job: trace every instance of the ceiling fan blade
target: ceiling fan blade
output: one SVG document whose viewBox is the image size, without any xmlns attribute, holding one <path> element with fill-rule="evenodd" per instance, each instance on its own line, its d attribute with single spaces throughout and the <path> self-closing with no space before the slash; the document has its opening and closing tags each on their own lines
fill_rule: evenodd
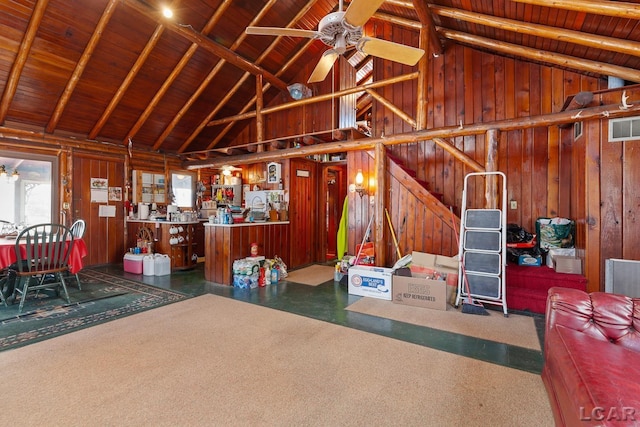
<svg viewBox="0 0 640 427">
<path fill-rule="evenodd" d="M 331 49 L 324 52 L 321 59 L 316 66 L 309 79 L 307 83 L 311 83 L 323 81 L 326 77 L 331 69 L 333 65 L 339 56 L 337 52 Z"/>
<path fill-rule="evenodd" d="M 362 37 L 358 42 L 356 48 L 360 51 L 367 54 L 407 65 L 415 65 L 424 54 L 424 50 L 417 48 L 397 43 L 379 39 L 367 37 Z"/>
<path fill-rule="evenodd" d="M 369 19 L 386 0 L 353 0 L 350 4 L 345 12 L 344 19 L 348 24 L 355 27 L 359 27 L 365 24 Z"/>
<path fill-rule="evenodd" d="M 319 32 L 311 30 L 297 29 L 291 28 L 269 27 L 247 27 L 245 31 L 246 34 L 253 35 L 281 36 L 295 37 L 299 37 L 316 38 L 321 34 Z"/>
</svg>

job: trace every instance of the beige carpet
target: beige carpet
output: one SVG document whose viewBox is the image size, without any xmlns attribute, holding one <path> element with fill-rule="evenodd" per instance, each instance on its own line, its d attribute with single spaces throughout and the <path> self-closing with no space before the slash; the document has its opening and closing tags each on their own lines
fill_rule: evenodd
<svg viewBox="0 0 640 427">
<path fill-rule="evenodd" d="M 334 278 L 334 274 L 335 268 L 331 266 L 317 265 L 314 265 L 289 272 L 288 276 L 285 280 L 298 283 L 312 286 L 316 286 Z"/>
<path fill-rule="evenodd" d="M 119 426 L 340 426 L 390 425 L 414 426 L 443 425 L 487 426 L 553 426 L 552 415 L 540 376 L 431 349 L 288 313 L 212 295 L 204 295 L 10 351 L 0 353 L 0 366 L 3 376 L 0 386 L 5 406 L 0 413 L 0 425 Z"/>
<path fill-rule="evenodd" d="M 541 349 L 533 318 L 528 316 L 511 314 L 506 319 L 501 312 L 488 310 L 490 316 L 484 316 L 462 313 L 461 310 L 448 305 L 446 311 L 435 310 L 399 304 L 390 301 L 367 297 L 363 297 L 345 309 L 352 311 L 447 331 L 484 339 L 510 344 L 536 350 Z"/>
</svg>

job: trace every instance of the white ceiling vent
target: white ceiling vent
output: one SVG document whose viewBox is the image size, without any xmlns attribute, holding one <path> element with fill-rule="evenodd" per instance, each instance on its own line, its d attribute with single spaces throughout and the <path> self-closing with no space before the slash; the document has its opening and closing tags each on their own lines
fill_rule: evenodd
<svg viewBox="0 0 640 427">
<path fill-rule="evenodd" d="M 640 140 L 640 117 L 628 117 L 616 119 L 611 119 L 609 122 L 609 142 L 636 140 Z"/>
</svg>

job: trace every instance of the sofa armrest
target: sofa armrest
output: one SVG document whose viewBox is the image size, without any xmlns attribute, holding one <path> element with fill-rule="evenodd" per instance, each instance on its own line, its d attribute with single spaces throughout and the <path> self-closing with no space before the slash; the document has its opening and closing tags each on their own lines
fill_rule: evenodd
<svg viewBox="0 0 640 427">
<path fill-rule="evenodd" d="M 636 351 L 640 351 L 640 300 L 621 295 L 601 292 L 588 293 L 575 289 L 552 287 L 548 292 L 546 315 L 546 326 L 545 341 L 555 326 L 562 325 L 571 329 L 584 333 L 597 339 L 622 345 Z"/>
</svg>

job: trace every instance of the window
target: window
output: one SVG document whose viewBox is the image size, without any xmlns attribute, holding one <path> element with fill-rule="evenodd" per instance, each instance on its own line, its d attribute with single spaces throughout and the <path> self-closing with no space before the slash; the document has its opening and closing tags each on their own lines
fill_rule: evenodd
<svg viewBox="0 0 640 427">
<path fill-rule="evenodd" d="M 574 140 L 576 140 L 582 136 L 583 132 L 583 122 L 577 122 L 575 123 L 574 124 Z"/>
<path fill-rule="evenodd" d="M 42 223 L 54 222 L 54 208 L 57 204 L 57 192 L 55 186 L 51 184 L 53 176 L 57 176 L 57 158 L 50 156 L 27 155 L 20 153 L 10 153 L 4 152 L 0 160 L 0 192 L 3 202 L 3 208 L 0 212 L 0 219 L 20 225 L 27 226 Z"/>
<path fill-rule="evenodd" d="M 613 141 L 636 140 L 640 139 L 640 117 L 624 117 L 626 118 L 614 119 L 609 120 L 609 141 Z"/>
<path fill-rule="evenodd" d="M 192 208 L 194 204 L 194 177 L 188 174 L 172 173 L 171 178 L 172 182 L 171 182 L 174 199 L 173 204 L 182 207 Z"/>
</svg>

